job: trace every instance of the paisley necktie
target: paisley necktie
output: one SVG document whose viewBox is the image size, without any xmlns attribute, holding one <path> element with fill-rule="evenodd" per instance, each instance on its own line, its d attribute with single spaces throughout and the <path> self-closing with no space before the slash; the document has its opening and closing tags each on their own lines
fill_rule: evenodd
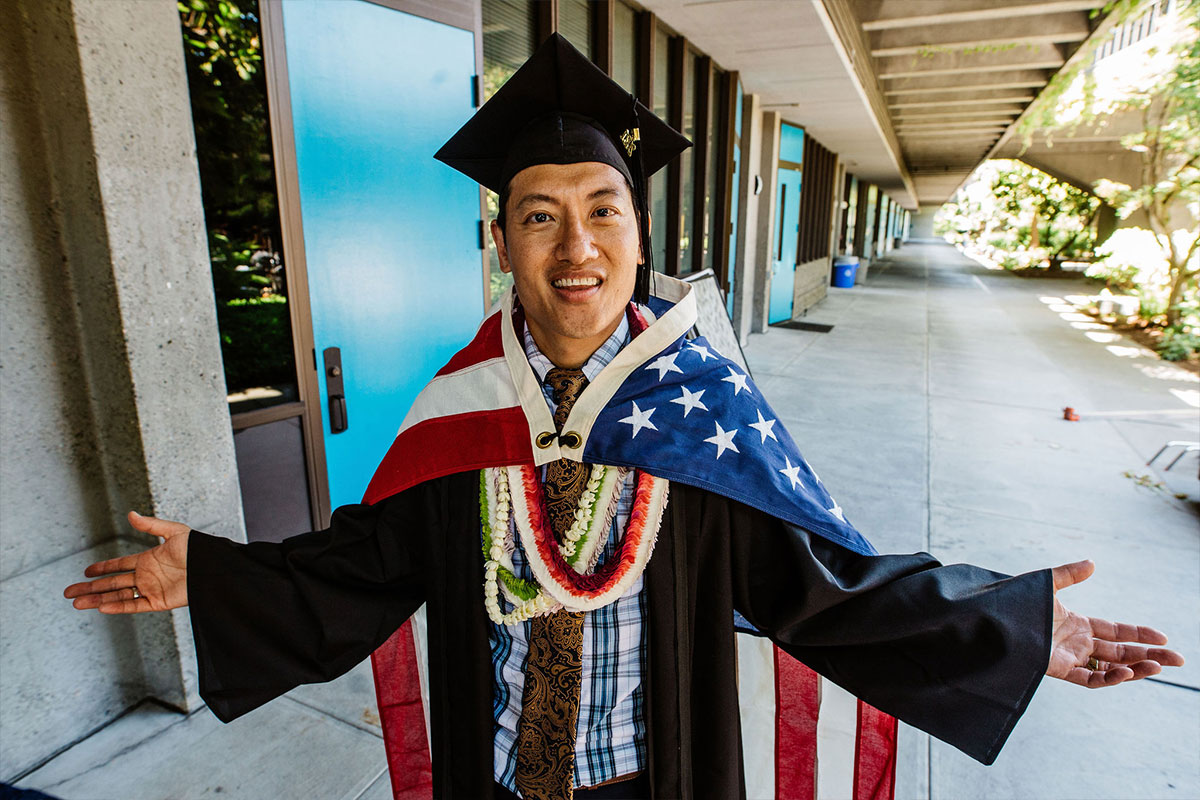
<svg viewBox="0 0 1200 800">
<path fill-rule="evenodd" d="M 568 800 L 572 797 L 575 743 L 580 700 L 583 612 L 560 611 L 531 619 L 522 709 L 518 730 L 515 782 L 523 797 L 529 800 Z M 554 533 L 561 540 L 574 521 L 574 514 L 587 482 L 591 467 L 579 462 L 561 459 L 548 465 L 543 486 L 546 510 Z M 545 377 L 556 405 L 554 420 L 558 433 L 587 381 L 581 369 L 553 368 Z"/>
</svg>

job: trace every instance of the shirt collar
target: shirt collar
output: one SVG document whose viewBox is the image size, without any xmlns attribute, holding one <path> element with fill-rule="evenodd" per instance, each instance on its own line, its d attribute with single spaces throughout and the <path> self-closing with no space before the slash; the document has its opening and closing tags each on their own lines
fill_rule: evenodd
<svg viewBox="0 0 1200 800">
<path fill-rule="evenodd" d="M 622 314 L 621 320 L 616 330 L 593 354 L 581 368 L 589 382 L 594 381 L 600 372 L 617 354 L 630 340 L 630 328 L 628 314 Z M 533 338 L 526 323 L 523 331 L 524 347 L 527 358 L 539 381 L 544 383 L 547 374 L 555 365 L 540 351 Z"/>
</svg>

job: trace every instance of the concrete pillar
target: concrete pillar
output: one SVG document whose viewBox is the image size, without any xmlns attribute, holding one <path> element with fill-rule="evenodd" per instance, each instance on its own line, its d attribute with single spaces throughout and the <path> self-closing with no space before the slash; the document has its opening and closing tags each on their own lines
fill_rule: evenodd
<svg viewBox="0 0 1200 800">
<path fill-rule="evenodd" d="M 227 409 L 177 8 L 174 0 L 18 0 L 0 39 L 3 115 L 0 160 L 4 285 L 3 416 L 23 423 L 5 427 L 0 533 L 5 560 L 0 589 L 7 622 L 0 637 L 0 727 L 9 732 L 0 761 L 0 779 L 12 776 L 86 735 L 147 696 L 188 711 L 199 705 L 188 611 L 130 617 L 76 613 L 60 594 L 89 561 L 150 547 L 155 541 L 130 530 L 123 515 L 132 508 L 244 540 L 236 466 Z"/>
<path fill-rule="evenodd" d="M 769 323 L 770 281 L 773 253 L 776 189 L 778 173 L 778 156 L 781 125 L 781 117 L 778 112 L 764 111 L 762 118 L 760 145 L 759 174 L 762 180 L 762 189 L 759 198 L 754 270 L 756 275 L 751 320 L 751 332 L 765 332 Z"/>
<path fill-rule="evenodd" d="M 760 201 L 764 198 L 761 191 L 756 193 L 756 186 L 761 189 L 760 174 L 762 139 L 762 114 L 760 97 L 756 94 L 744 94 L 743 99 L 743 119 L 741 143 L 742 165 L 739 178 L 738 201 L 737 240 L 735 244 L 735 292 L 732 325 L 740 343 L 746 344 L 751 328 L 759 279 L 756 267 Z"/>
<path fill-rule="evenodd" d="M 931 239 L 936 238 L 933 231 L 934 218 L 940 207 L 931 207 L 925 206 L 920 208 L 917 212 L 912 215 L 911 228 L 911 238 L 919 240 L 924 239 Z"/>
</svg>

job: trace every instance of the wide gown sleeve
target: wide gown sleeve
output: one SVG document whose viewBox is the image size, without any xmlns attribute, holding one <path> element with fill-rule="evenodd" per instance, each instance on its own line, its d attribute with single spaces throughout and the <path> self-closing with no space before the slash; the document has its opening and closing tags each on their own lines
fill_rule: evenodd
<svg viewBox="0 0 1200 800">
<path fill-rule="evenodd" d="M 1048 569 L 1013 577 L 965 564 L 943 566 L 928 554 L 863 556 L 790 524 L 761 515 L 743 506 L 732 515 L 757 517 L 730 521 L 751 527 L 732 536 L 735 608 L 786 652 L 870 704 L 953 745 L 983 763 L 991 765 L 1034 693 L 1048 665 L 1053 605 L 1052 581 Z"/>
<path fill-rule="evenodd" d="M 422 485 L 371 506 L 350 504 L 334 511 L 329 529 L 295 536 L 280 543 L 240 544 L 193 530 L 188 543 L 188 596 L 199 671 L 199 692 L 217 717 L 226 723 L 301 684 L 328 681 L 353 668 L 382 643 L 424 602 L 426 587 L 423 579 L 427 537 L 438 535 L 439 513 L 437 493 Z"/>
</svg>

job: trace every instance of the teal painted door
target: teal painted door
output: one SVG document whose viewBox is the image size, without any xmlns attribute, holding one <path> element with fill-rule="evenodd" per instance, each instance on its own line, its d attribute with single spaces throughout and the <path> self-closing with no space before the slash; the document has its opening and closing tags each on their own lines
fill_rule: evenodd
<svg viewBox="0 0 1200 800">
<path fill-rule="evenodd" d="M 481 253 L 478 247 L 479 193 L 475 183 L 433 159 L 433 153 L 473 112 L 474 39 L 472 33 L 360 0 L 282 3 L 299 188 L 317 368 L 320 379 L 329 492 L 332 506 L 359 502 L 371 475 L 387 449 L 416 393 L 474 332 L 484 309 Z M 332 431 L 323 352 L 330 347 L 340 348 L 348 429 Z"/>
<path fill-rule="evenodd" d="M 778 188 L 775 230 L 776 239 L 770 287 L 769 320 L 771 324 L 792 319 L 795 271 L 798 252 L 799 217 L 801 182 L 801 174 L 798 170 L 779 168 L 778 173 Z"/>
</svg>

